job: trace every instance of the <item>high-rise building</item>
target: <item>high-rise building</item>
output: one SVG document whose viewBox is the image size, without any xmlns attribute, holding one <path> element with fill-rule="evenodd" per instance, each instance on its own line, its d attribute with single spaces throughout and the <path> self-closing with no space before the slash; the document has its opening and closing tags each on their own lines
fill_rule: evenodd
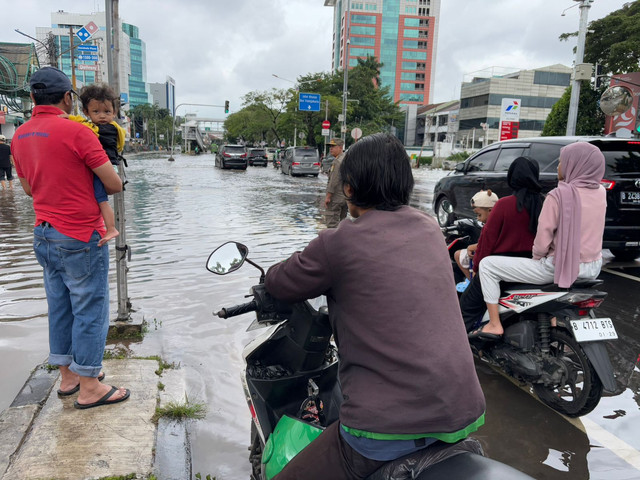
<svg viewBox="0 0 640 480">
<path fill-rule="evenodd" d="M 127 23 L 122 23 L 122 30 L 129 38 L 130 52 L 130 73 L 128 82 L 129 90 L 129 102 L 132 108 L 137 105 L 149 103 L 149 94 L 146 82 L 146 46 L 139 36 L 139 31 L 138 27 Z"/>
<path fill-rule="evenodd" d="M 175 81 L 172 77 L 168 76 L 166 78 L 166 82 L 162 83 L 150 83 L 148 84 L 151 95 L 153 99 L 153 104 L 155 104 L 162 108 L 169 110 L 170 114 L 173 116 L 175 109 Z"/>
<path fill-rule="evenodd" d="M 73 80 L 77 89 L 84 85 L 99 82 L 107 82 L 109 77 L 107 57 L 106 26 L 105 12 L 98 12 L 87 14 L 70 13 L 60 10 L 51 14 L 51 27 L 36 27 L 36 37 L 41 42 L 48 43 L 47 36 L 52 35 L 57 51 L 57 66 Z M 139 38 L 137 27 L 123 22 L 119 29 L 119 87 L 126 109 L 142 103 L 148 103 L 148 92 L 146 84 L 146 55 L 144 42 Z M 91 21 L 98 27 L 88 40 L 82 42 L 75 34 L 84 26 L 90 24 Z M 49 65 L 49 58 L 40 58 L 40 65 Z M 72 71 L 72 54 L 74 67 Z M 71 50 L 72 41 L 74 48 Z"/>
<path fill-rule="evenodd" d="M 389 86 L 393 100 L 402 104 L 429 104 L 433 95 L 432 88 L 435 70 L 435 60 L 440 8 L 440 0 L 349 0 L 325 0 L 324 4 L 334 8 L 333 40 L 333 55 L 332 66 L 334 71 L 342 70 L 346 64 L 350 67 L 357 65 L 357 58 L 375 57 L 383 64 L 380 74 L 381 86 Z"/>
</svg>

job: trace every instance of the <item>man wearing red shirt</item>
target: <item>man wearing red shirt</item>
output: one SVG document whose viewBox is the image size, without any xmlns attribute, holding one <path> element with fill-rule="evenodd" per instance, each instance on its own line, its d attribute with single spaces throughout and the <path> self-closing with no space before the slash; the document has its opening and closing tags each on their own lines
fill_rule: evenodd
<svg viewBox="0 0 640 480">
<path fill-rule="evenodd" d="M 108 194 L 122 192 L 122 183 L 93 132 L 82 125 L 65 119 L 60 115 L 72 113 L 72 84 L 63 72 L 53 67 L 44 67 L 33 74 L 30 81 L 32 100 L 35 106 L 31 119 L 16 130 L 11 147 L 18 177 L 25 192 L 32 197 L 36 216 L 34 232 L 34 250 L 38 261 L 43 268 L 49 315 L 49 364 L 60 366 L 61 378 L 59 396 L 67 396 L 80 391 L 74 406 L 81 409 L 125 401 L 131 394 L 128 389 L 107 386 L 100 383 L 103 354 L 109 322 L 108 246 L 98 247 L 98 242 L 106 230 L 93 192 L 93 175 L 100 177 Z"/>
</svg>

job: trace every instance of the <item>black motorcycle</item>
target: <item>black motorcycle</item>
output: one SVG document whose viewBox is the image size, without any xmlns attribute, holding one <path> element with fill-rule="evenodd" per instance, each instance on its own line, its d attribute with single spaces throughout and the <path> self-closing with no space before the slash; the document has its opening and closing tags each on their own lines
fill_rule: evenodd
<svg viewBox="0 0 640 480">
<path fill-rule="evenodd" d="M 239 269 L 245 261 L 261 270 L 260 283 L 251 288 L 249 302 L 220 310 L 217 314 L 222 319 L 256 311 L 256 319 L 248 329 L 265 328 L 264 332 L 245 346 L 243 353 L 245 367 L 241 379 L 252 419 L 249 460 L 252 466 L 251 480 L 267 480 L 273 478 L 298 453 L 320 435 L 326 426 L 338 420 L 339 409 L 343 398 L 338 378 L 338 356 L 333 342 L 326 304 L 322 298 L 293 304 L 277 301 L 266 292 L 264 285 L 264 270 L 247 258 L 247 246 L 228 241 L 211 254 L 207 262 L 207 269 L 215 274 L 225 275 Z M 460 478 L 524 480 L 530 477 L 508 466 L 484 457 L 480 443 L 470 437 L 455 444 L 436 443 L 420 451 L 385 464 L 367 480 L 415 479 L 424 480 L 448 480 Z M 322 458 L 318 458 L 318 468 L 322 468 Z"/>
<path fill-rule="evenodd" d="M 607 293 L 597 290 L 602 280 L 583 281 L 578 280 L 569 289 L 563 289 L 554 284 L 532 285 L 513 283 L 502 283 L 499 310 L 504 333 L 497 341 L 478 338 L 469 339 L 475 355 L 522 382 L 529 383 L 540 400 L 552 408 L 570 417 L 582 416 L 592 411 L 600 401 L 604 389 L 610 392 L 617 392 L 617 385 L 604 341 L 618 339 L 617 334 L 611 318 L 598 318 L 594 310 L 605 300 Z M 446 237 L 452 261 L 452 266 L 458 278 L 465 279 L 453 258 L 453 252 L 477 241 L 482 225 L 473 220 L 464 219 L 442 229 Z"/>
</svg>

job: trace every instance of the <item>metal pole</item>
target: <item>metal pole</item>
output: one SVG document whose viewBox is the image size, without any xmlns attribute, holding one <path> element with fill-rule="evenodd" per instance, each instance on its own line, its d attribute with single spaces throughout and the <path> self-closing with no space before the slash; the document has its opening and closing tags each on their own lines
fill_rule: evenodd
<svg viewBox="0 0 640 480">
<path fill-rule="evenodd" d="M 72 86 L 75 92 L 76 88 L 76 80 L 75 67 L 74 50 L 73 52 L 74 46 L 73 30 L 72 26 L 69 26 L 69 30 L 70 52 L 71 69 L 72 79 Z"/>
<path fill-rule="evenodd" d="M 327 153 L 327 145 L 328 137 L 330 136 L 325 136 L 324 139 L 324 157 L 326 157 Z M 329 120 L 328 119 L 328 100 L 325 100 L 325 121 Z"/>
<path fill-rule="evenodd" d="M 130 255 L 130 251 L 126 241 L 126 225 L 124 195 L 124 191 L 114 195 L 114 209 L 116 220 L 116 227 L 121 234 L 115 239 L 116 261 L 117 295 L 118 299 L 118 315 L 115 321 L 125 321 L 130 320 L 130 313 L 131 305 L 128 295 L 127 272 L 127 262 Z M 120 29 L 118 0 L 105 0 L 107 47 L 108 76 L 109 84 L 119 98 L 120 96 L 119 69 L 119 35 Z M 122 181 L 125 182 L 124 166 L 121 162 L 118 166 L 118 173 Z"/>
<path fill-rule="evenodd" d="M 348 1 L 345 16 L 344 45 L 343 76 L 344 74 L 343 83 L 343 93 L 342 116 L 341 138 L 344 142 L 346 138 L 347 123 L 346 120 L 348 85 L 349 55 L 350 36 L 349 34 L 350 22 L 350 1 Z"/>
<path fill-rule="evenodd" d="M 581 81 L 576 79 L 576 66 L 583 63 L 585 41 L 588 21 L 588 10 L 594 0 L 573 0 L 576 1 L 581 1 L 580 8 L 580 15 L 578 36 L 578 40 L 574 65 L 574 79 L 572 85 L 569 110 L 567 122 L 566 135 L 571 136 L 575 135 L 579 103 L 580 90 L 581 86 Z"/>
</svg>

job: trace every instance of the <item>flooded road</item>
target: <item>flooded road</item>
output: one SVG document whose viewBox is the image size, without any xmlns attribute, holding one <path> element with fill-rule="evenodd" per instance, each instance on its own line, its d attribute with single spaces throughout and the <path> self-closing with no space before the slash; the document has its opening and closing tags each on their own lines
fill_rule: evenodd
<svg viewBox="0 0 640 480">
<path fill-rule="evenodd" d="M 245 172 L 214 169 L 212 154 L 195 157 L 177 157 L 175 163 L 163 158 L 130 158 L 126 191 L 127 240 L 132 252 L 129 275 L 129 294 L 136 315 L 149 322 L 149 331 L 142 342 L 108 346 L 125 349 L 135 356 L 160 355 L 165 361 L 179 364 L 185 376 L 189 400 L 208 404 L 207 418 L 190 424 L 194 472 L 224 480 L 249 478 L 248 451 L 250 418 L 239 379 L 242 366 L 241 349 L 257 333 L 244 331 L 254 317 L 246 315 L 226 320 L 213 316 L 212 312 L 244 301 L 250 287 L 258 281 L 259 271 L 249 265 L 223 278 L 207 272 L 204 266 L 210 251 L 230 239 L 248 245 L 251 259 L 265 268 L 304 247 L 323 227 L 319 210 L 327 178 L 291 178 L 270 167 L 251 167 Z M 635 362 L 640 352 L 640 264 L 608 264 L 602 275 L 609 296 L 598 313 L 613 318 L 621 340 L 608 346 L 620 384 L 620 394 L 604 398 L 595 411 L 579 420 L 570 421 L 545 407 L 534 397 L 482 363 L 477 365 L 487 400 L 487 423 L 476 435 L 490 455 L 540 479 L 640 479 L 640 370 Z M 48 334 L 42 274 L 32 252 L 33 211 L 30 200 L 16 184 L 17 190 L 0 192 L 0 361 L 4 367 L 0 375 L 0 411 L 10 404 L 34 366 L 46 359 Z M 445 171 L 415 170 L 416 186 L 411 205 L 430 213 L 432 188 Z M 115 268 L 111 267 L 111 316 L 116 317 Z"/>
</svg>

